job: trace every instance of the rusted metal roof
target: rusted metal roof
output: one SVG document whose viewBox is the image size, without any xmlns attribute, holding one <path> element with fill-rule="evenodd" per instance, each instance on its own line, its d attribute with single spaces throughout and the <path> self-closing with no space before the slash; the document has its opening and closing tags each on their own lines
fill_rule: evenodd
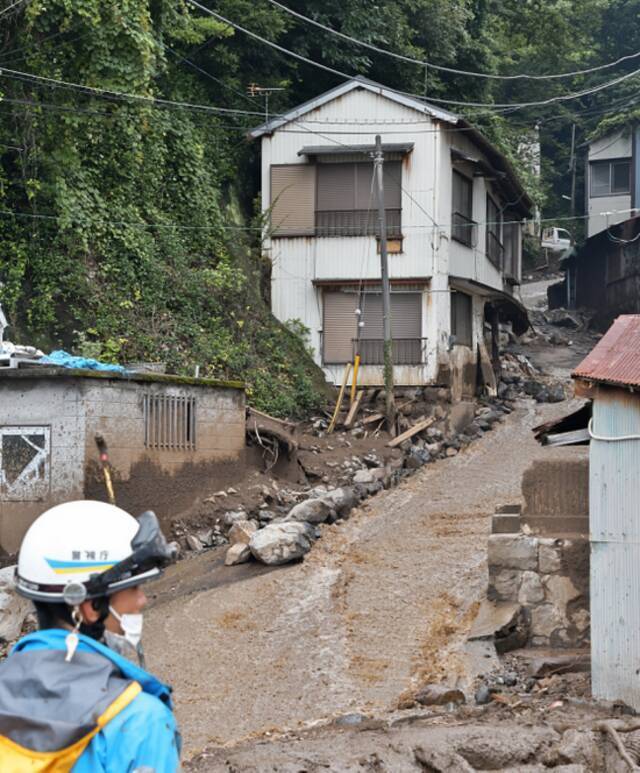
<svg viewBox="0 0 640 773">
<path fill-rule="evenodd" d="M 598 382 L 640 387 L 640 315 L 621 315 L 614 322 L 608 331 L 584 360 L 573 372 L 572 377 Z"/>
</svg>

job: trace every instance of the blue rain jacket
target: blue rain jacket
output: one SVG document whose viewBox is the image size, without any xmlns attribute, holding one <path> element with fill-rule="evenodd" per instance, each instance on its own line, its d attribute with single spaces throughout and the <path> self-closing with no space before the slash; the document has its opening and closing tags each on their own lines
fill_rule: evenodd
<svg viewBox="0 0 640 773">
<path fill-rule="evenodd" d="M 74 773 L 134 773 L 138 768 L 147 773 L 173 773 L 179 769 L 180 739 L 172 709 L 171 689 L 153 676 L 104 645 L 87 636 L 79 635 L 79 643 L 72 662 L 67 664 L 57 651 L 66 652 L 66 630 L 50 629 L 29 634 L 18 642 L 7 659 L 0 666 L 0 716 L 5 717 L 9 714 L 22 721 L 24 738 L 43 747 L 43 751 L 54 748 L 56 743 L 63 745 L 86 725 L 124 684 L 136 681 L 143 690 L 93 738 L 72 769 Z"/>
</svg>

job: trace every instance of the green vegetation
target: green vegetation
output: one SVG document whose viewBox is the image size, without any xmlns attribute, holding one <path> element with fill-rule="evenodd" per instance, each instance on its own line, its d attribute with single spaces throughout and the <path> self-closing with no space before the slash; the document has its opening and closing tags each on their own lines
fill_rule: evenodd
<svg viewBox="0 0 640 773">
<path fill-rule="evenodd" d="M 257 149 L 245 140 L 246 129 L 260 122 L 263 102 L 246 94 L 248 83 L 285 88 L 272 99 L 271 111 L 287 108 L 337 83 L 338 79 L 263 46 L 178 0 L 29 0 L 1 17 L 0 67 L 136 95 L 250 111 L 251 115 L 227 114 L 96 95 L 4 73 L 0 83 L 0 296 L 19 338 L 46 347 L 61 346 L 108 360 L 163 360 L 172 372 L 189 375 L 198 363 L 204 376 L 245 380 L 254 406 L 280 414 L 300 415 L 323 401 L 322 375 L 311 363 L 299 325 L 281 326 L 268 312 L 269 264 L 262 256 L 255 202 L 258 186 Z M 373 6 L 365 0 L 286 0 L 291 8 L 370 43 L 438 64 L 497 73 L 561 71 L 584 68 L 640 49 L 640 0 L 412 0 L 383 0 Z M 280 44 L 345 72 L 358 72 L 400 89 L 437 98 L 496 103 L 543 99 L 592 86 L 635 68 L 637 59 L 594 75 L 555 81 L 494 81 L 440 73 L 379 55 L 310 27 L 263 0 L 212 0 L 209 7 Z M 494 114 L 478 108 L 465 111 L 514 161 L 548 218 L 566 216 L 571 125 L 576 122 L 578 143 L 599 127 L 629 120 L 635 78 L 610 90 L 558 105 Z M 522 140 L 535 139 L 538 123 L 543 151 L 543 176 L 537 181 L 521 151 Z"/>
</svg>

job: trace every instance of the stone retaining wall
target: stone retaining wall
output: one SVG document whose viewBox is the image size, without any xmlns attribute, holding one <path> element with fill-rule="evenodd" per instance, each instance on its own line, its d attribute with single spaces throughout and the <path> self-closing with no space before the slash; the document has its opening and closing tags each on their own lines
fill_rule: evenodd
<svg viewBox="0 0 640 773">
<path fill-rule="evenodd" d="M 519 515 L 511 508 L 511 512 L 498 513 L 494 517 L 493 532 L 489 539 L 488 550 L 489 580 L 488 596 L 492 601 L 517 603 L 521 607 L 528 629 L 528 646 L 571 648 L 586 645 L 589 640 L 589 539 L 581 534 L 570 537 L 544 537 L 523 533 L 519 529 L 508 532 L 506 528 L 514 529 Z"/>
</svg>

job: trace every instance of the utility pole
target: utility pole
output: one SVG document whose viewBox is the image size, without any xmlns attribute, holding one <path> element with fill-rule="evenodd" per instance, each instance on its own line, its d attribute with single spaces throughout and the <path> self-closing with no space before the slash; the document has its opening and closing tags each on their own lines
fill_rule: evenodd
<svg viewBox="0 0 640 773">
<path fill-rule="evenodd" d="M 572 220 L 572 224 L 575 216 L 576 204 L 576 174 L 577 168 L 575 148 L 576 125 L 575 122 L 572 126 L 571 153 L 570 160 L 571 182 L 571 206 L 570 213 Z"/>
<path fill-rule="evenodd" d="M 392 335 L 389 273 L 388 272 L 387 237 L 384 192 L 383 165 L 384 161 L 382 149 L 381 136 L 377 134 L 375 142 L 374 163 L 377 187 L 378 216 L 381 269 L 383 312 L 384 360 L 384 378 L 386 401 L 386 414 L 388 429 L 393 434 L 395 427 L 395 414 L 393 364 Z"/>
</svg>

